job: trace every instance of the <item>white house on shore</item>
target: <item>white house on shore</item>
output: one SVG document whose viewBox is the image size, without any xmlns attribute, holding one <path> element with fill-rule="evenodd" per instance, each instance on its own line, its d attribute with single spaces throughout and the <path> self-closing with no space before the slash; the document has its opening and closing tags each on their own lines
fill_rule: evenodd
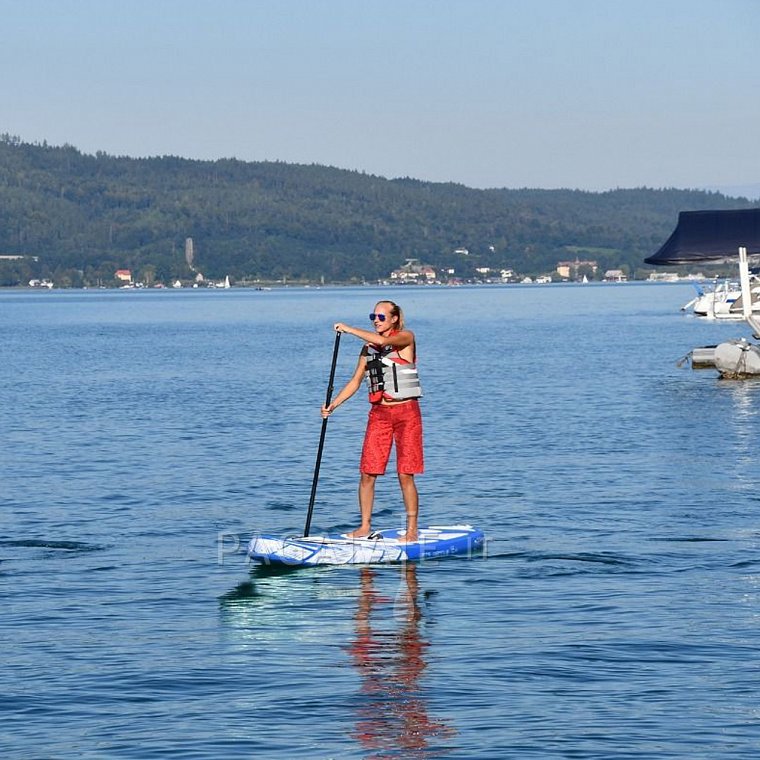
<svg viewBox="0 0 760 760">
<path fill-rule="evenodd" d="M 436 281 L 436 272 L 434 268 L 428 265 L 420 263 L 418 259 L 412 258 L 408 258 L 402 266 L 391 272 L 390 278 L 393 283 L 399 284 L 432 283 Z"/>
</svg>

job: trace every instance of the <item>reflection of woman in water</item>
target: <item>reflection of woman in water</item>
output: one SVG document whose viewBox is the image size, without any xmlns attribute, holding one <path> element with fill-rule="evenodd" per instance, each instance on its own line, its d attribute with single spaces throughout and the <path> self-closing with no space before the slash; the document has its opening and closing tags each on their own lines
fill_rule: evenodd
<svg viewBox="0 0 760 760">
<path fill-rule="evenodd" d="M 426 699 L 419 680 L 426 667 L 425 652 L 430 643 L 422 637 L 420 630 L 421 611 L 418 599 L 419 592 L 415 565 L 407 562 L 401 569 L 401 588 L 391 609 L 388 598 L 378 595 L 373 584 L 377 572 L 368 566 L 360 569 L 360 595 L 355 619 L 356 637 L 349 649 L 362 680 L 357 713 L 357 737 L 366 749 L 377 753 L 371 757 L 384 757 L 386 752 L 400 758 L 399 750 L 415 757 L 440 756 L 445 747 L 428 745 L 433 737 L 447 737 L 456 732 L 444 722 L 428 717 Z"/>
</svg>

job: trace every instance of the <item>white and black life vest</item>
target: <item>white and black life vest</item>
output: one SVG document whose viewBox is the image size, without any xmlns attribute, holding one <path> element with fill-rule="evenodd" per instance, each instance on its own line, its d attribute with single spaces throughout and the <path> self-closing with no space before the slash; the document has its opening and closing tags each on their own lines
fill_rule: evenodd
<svg viewBox="0 0 760 760">
<path fill-rule="evenodd" d="M 379 347 L 368 344 L 366 358 L 366 372 L 365 376 L 368 384 L 370 402 L 375 403 L 383 399 L 399 401 L 422 397 L 422 392 L 416 362 L 410 362 L 401 357 L 398 349 L 392 346 Z"/>
</svg>

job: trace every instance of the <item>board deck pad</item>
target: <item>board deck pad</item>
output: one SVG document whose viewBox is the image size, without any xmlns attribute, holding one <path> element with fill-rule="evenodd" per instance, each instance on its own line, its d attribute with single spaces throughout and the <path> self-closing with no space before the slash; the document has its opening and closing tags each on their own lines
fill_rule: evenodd
<svg viewBox="0 0 760 760">
<path fill-rule="evenodd" d="M 254 535 L 249 544 L 247 552 L 250 558 L 260 563 L 298 566 L 387 563 L 413 561 L 457 555 L 470 555 L 481 550 L 486 540 L 483 532 L 469 525 L 452 525 L 448 526 L 430 526 L 419 529 L 419 540 L 415 542 L 405 542 L 403 529 L 399 528 L 375 531 L 366 538 L 350 538 L 343 534 L 329 534 L 321 536 L 297 537 L 283 537 L 271 535 Z"/>
</svg>

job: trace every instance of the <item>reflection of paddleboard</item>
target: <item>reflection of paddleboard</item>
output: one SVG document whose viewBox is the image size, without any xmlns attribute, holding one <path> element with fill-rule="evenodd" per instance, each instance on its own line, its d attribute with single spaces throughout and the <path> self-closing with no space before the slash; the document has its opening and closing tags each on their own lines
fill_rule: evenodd
<svg viewBox="0 0 760 760">
<path fill-rule="evenodd" d="M 485 538 L 483 532 L 468 525 L 432 526 L 419 529 L 419 541 L 408 543 L 404 542 L 402 529 L 375 530 L 369 537 L 359 539 L 349 538 L 344 534 L 331 534 L 320 536 L 285 538 L 269 535 L 255 535 L 249 543 L 248 556 L 260 562 L 291 565 L 348 564 L 360 564 L 414 561 L 460 554 L 469 555 L 478 551 L 483 547 Z"/>
</svg>

